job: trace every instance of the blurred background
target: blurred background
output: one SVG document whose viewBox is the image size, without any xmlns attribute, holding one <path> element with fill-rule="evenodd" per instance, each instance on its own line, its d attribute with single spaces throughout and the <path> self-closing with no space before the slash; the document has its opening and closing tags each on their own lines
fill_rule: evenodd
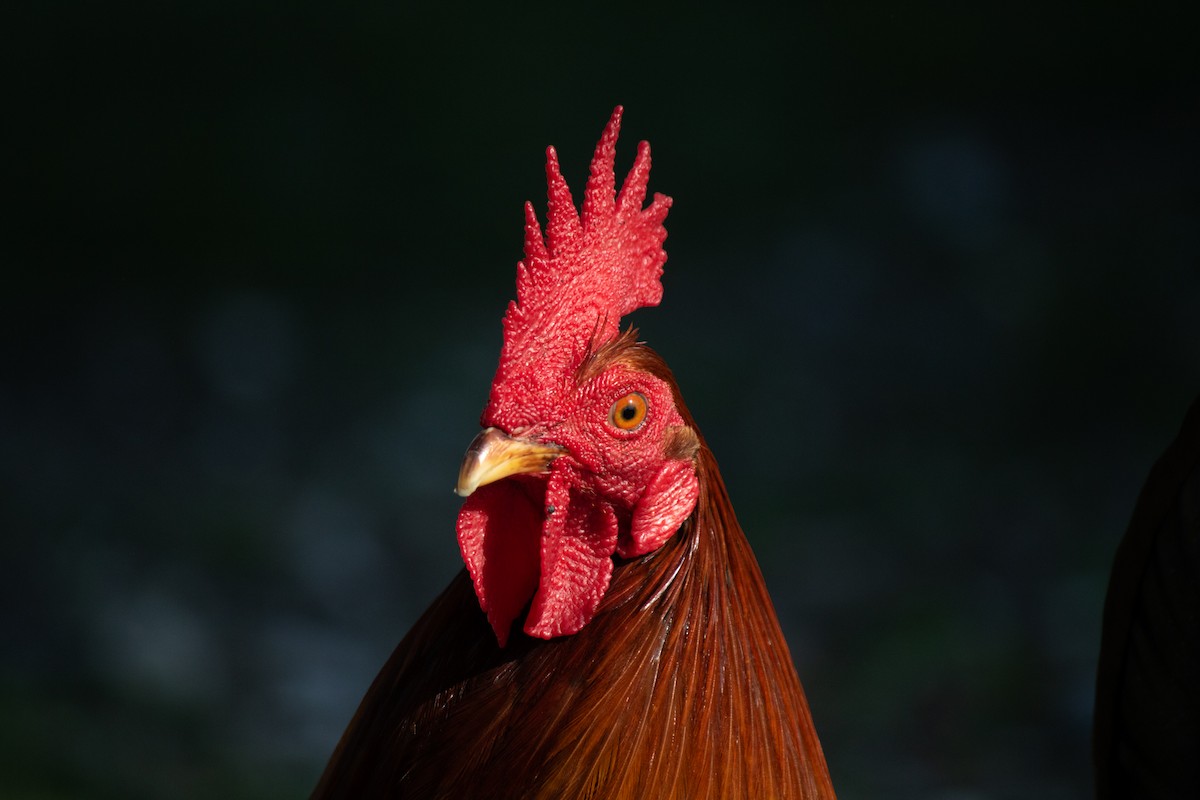
<svg viewBox="0 0 1200 800">
<path fill-rule="evenodd" d="M 0 452 L 3 648 L 0 663 L 0 795 L 16 798 L 305 798 L 367 685 L 412 622 L 459 568 L 451 487 L 488 392 L 521 246 L 523 200 L 544 208 L 543 150 L 553 142 L 578 197 L 595 140 L 615 103 L 627 106 L 618 170 L 644 137 L 655 146 L 651 189 L 673 195 L 664 306 L 634 315 L 644 337 L 666 357 L 721 464 L 734 502 L 765 569 L 842 798 L 1078 798 L 1092 791 L 1087 741 L 1107 567 L 1146 474 L 1200 389 L 1200 177 L 1196 29 L 1185 18 L 1068 10 L 1015 14 L 944 2 L 915 12 L 886 2 L 768 14 L 703 4 L 492 10 L 372 2 L 334 11 L 311 3 L 244 3 L 40 4 L 5 13 L 5 212 L 0 299 Z"/>
</svg>

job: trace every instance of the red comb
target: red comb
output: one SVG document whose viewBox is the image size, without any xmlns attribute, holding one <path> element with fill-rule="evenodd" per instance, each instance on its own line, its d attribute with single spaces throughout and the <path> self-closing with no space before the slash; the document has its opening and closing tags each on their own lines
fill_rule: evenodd
<svg viewBox="0 0 1200 800">
<path fill-rule="evenodd" d="M 640 307 L 658 305 L 662 295 L 661 275 L 666 256 L 662 246 L 667 234 L 663 224 L 672 200 L 658 193 L 644 209 L 650 166 L 650 146 L 644 141 L 618 195 L 615 191 L 615 148 L 623 109 L 617 105 L 596 147 L 584 193 L 582 215 L 577 211 L 552 146 L 547 149 L 548 210 L 545 237 L 531 203 L 526 203 L 524 258 L 517 266 L 517 300 L 510 304 L 504 319 L 504 342 L 485 422 L 512 429 L 533 397 L 566 382 L 592 350 L 618 336 L 621 317 Z"/>
</svg>

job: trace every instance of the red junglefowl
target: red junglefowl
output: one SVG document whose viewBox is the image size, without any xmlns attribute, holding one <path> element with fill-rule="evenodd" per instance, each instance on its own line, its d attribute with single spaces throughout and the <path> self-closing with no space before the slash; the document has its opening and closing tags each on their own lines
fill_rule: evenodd
<svg viewBox="0 0 1200 800">
<path fill-rule="evenodd" d="M 660 303 L 668 197 L 657 195 L 643 208 L 651 161 L 644 141 L 619 193 L 615 192 L 614 157 L 621 113 L 617 107 L 597 145 L 579 214 L 551 147 L 547 151 L 548 219 L 544 236 L 532 206 L 526 203 L 525 258 L 517 267 L 517 296 L 504 317 L 503 348 L 479 434 L 466 452 L 456 491 L 466 499 L 456 525 L 465 568 L 403 639 L 368 691 L 318 783 L 313 798 L 721 798 L 833 798 L 832 785 L 804 695 L 755 558 L 736 519 L 714 459 L 699 433 L 664 360 L 618 325 L 623 314 Z"/>
<path fill-rule="evenodd" d="M 1129 798 L 1200 798 L 1200 401 L 1198 397 L 1186 416 L 1180 432 L 1153 467 L 1137 501 L 1128 529 L 1115 555 L 1104 612 L 1093 729 L 1093 750 L 1097 799 L 1106 800 Z"/>
</svg>

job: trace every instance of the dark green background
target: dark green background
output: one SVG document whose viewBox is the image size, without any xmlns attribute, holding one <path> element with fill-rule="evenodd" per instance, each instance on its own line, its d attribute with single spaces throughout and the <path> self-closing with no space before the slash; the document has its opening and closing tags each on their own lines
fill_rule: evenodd
<svg viewBox="0 0 1200 800">
<path fill-rule="evenodd" d="M 458 567 L 451 485 L 487 394 L 520 248 L 523 200 L 543 205 L 542 148 L 554 142 L 578 196 L 596 137 L 615 103 L 627 108 L 618 164 L 627 167 L 638 138 L 654 143 L 652 189 L 673 195 L 664 307 L 634 315 L 644 337 L 665 355 L 717 456 L 775 597 L 842 798 L 1079 798 L 1091 791 L 1087 744 L 1106 569 L 1145 474 L 1200 389 L 1200 245 L 1196 26 L 1182 14 L 1087 9 L 996 13 L 985 5 L 798 7 L 784 15 L 706 5 L 414 10 L 399 2 L 325 8 L 310 4 L 40 4 L 4 15 L 4 213 L 0 416 L 3 660 L 0 664 L 0 794 L 15 798 L 304 797 L 365 688 L 393 646 Z"/>
</svg>

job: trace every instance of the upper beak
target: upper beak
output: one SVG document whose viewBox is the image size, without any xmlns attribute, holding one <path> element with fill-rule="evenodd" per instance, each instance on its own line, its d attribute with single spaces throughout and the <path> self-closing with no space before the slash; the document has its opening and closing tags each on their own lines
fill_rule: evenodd
<svg viewBox="0 0 1200 800">
<path fill-rule="evenodd" d="M 548 472 L 550 464 L 563 452 L 563 447 L 510 436 L 497 428 L 489 427 L 480 432 L 469 445 L 462 462 L 455 493 L 462 497 L 467 497 L 480 487 L 512 475 Z"/>
</svg>

